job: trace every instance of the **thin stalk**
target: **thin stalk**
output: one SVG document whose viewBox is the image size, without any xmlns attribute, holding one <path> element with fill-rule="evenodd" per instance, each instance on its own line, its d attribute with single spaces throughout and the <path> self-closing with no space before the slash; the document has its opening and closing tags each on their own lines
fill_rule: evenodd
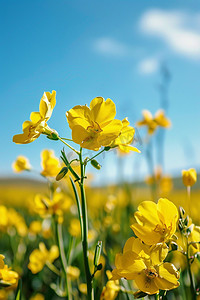
<svg viewBox="0 0 200 300">
<path fill-rule="evenodd" d="M 79 152 L 67 143 L 60 137 L 57 138 L 62 142 L 73 151 L 78 155 L 81 154 Z"/>
<path fill-rule="evenodd" d="M 190 210 L 191 204 L 190 206 L 191 202 L 190 204 L 191 200 L 191 187 L 189 186 L 187 186 L 187 201 L 188 213 L 190 217 L 191 215 L 191 208 Z"/>
<path fill-rule="evenodd" d="M 61 275 L 59 270 L 51 263 L 47 261 L 46 264 L 47 267 L 54 273 L 59 276 Z"/>
<path fill-rule="evenodd" d="M 191 295 L 193 300 L 196 300 L 197 297 L 194 284 L 193 278 L 191 270 L 190 262 L 189 253 L 189 247 L 188 238 L 187 241 L 187 265 L 190 281 L 190 287 Z"/>
<path fill-rule="evenodd" d="M 95 158 L 105 151 L 105 149 L 102 150 L 91 158 L 86 161 L 88 162 Z"/>
<path fill-rule="evenodd" d="M 60 137 L 62 140 L 73 141 L 72 139 L 64 138 L 65 137 Z"/>
<path fill-rule="evenodd" d="M 70 178 L 70 179 L 74 193 L 77 205 L 78 210 L 78 214 L 80 223 L 81 231 L 81 236 L 83 240 L 83 221 L 82 210 L 79 197 L 76 187 L 71 177 Z"/>
<path fill-rule="evenodd" d="M 84 169 L 84 164 L 82 160 L 82 148 L 80 148 L 80 152 L 79 157 L 80 161 L 81 173 L 81 178 L 79 182 L 80 189 L 81 193 L 82 207 L 83 227 L 82 245 L 83 249 L 83 254 L 85 271 L 87 286 L 87 296 L 88 300 L 92 300 L 93 298 L 92 278 L 90 271 L 88 257 L 88 239 L 87 241 L 88 235 L 88 226 L 87 207 L 86 198 L 84 188 L 84 178 L 85 174 Z"/>
<path fill-rule="evenodd" d="M 56 220 L 56 237 L 59 250 L 59 251 L 61 262 L 62 267 L 65 278 L 65 282 L 67 295 L 66 298 L 67 300 L 71 300 L 72 299 L 70 294 L 69 291 L 69 286 L 67 272 L 67 261 L 65 256 L 63 240 L 62 231 L 62 224 L 59 224 Z"/>
<path fill-rule="evenodd" d="M 155 293 L 155 300 L 159 300 L 160 299 L 159 294 L 158 292 L 156 295 Z"/>
</svg>

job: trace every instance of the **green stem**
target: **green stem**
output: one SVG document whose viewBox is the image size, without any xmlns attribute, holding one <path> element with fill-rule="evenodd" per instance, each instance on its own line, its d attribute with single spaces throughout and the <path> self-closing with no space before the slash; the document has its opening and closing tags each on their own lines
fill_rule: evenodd
<svg viewBox="0 0 200 300">
<path fill-rule="evenodd" d="M 66 290 L 67 294 L 66 298 L 67 300 L 71 300 L 72 299 L 70 294 L 69 291 L 69 286 L 67 272 L 67 261 L 65 255 L 63 240 L 62 231 L 62 224 L 60 224 L 56 221 L 55 220 L 56 226 L 56 237 L 59 250 L 59 251 L 61 262 L 62 267 L 65 278 Z"/>
<path fill-rule="evenodd" d="M 158 293 L 156 294 L 155 295 L 155 300 L 159 300 L 160 298 L 159 297 L 159 293 Z"/>
<path fill-rule="evenodd" d="M 90 271 L 88 257 L 88 239 L 87 241 L 88 235 L 88 226 L 87 207 L 86 198 L 84 188 L 84 178 L 85 174 L 84 169 L 84 164 L 82 160 L 82 148 L 80 148 L 80 154 L 79 154 L 81 170 L 81 178 L 79 182 L 80 189 L 81 193 L 82 207 L 83 229 L 82 244 L 83 250 L 83 254 L 85 270 L 87 286 L 87 294 L 88 300 L 92 300 L 93 298 L 92 278 Z"/>
<path fill-rule="evenodd" d="M 88 162 L 95 158 L 99 155 L 105 151 L 105 149 L 102 150 L 91 158 L 86 161 Z"/>
<path fill-rule="evenodd" d="M 72 139 L 64 138 L 65 137 L 60 137 L 62 140 L 73 141 Z"/>
<path fill-rule="evenodd" d="M 47 261 L 46 264 L 47 267 L 54 273 L 59 276 L 61 275 L 59 270 L 51 263 Z"/>
<path fill-rule="evenodd" d="M 62 142 L 73 151 L 78 155 L 81 154 L 79 152 L 67 143 L 60 137 L 57 138 Z"/>
<path fill-rule="evenodd" d="M 197 297 L 194 284 L 193 278 L 191 270 L 190 262 L 189 253 L 189 247 L 188 238 L 187 241 L 187 265 L 190 281 L 190 288 L 192 299 L 192 300 L 196 300 Z"/>
</svg>

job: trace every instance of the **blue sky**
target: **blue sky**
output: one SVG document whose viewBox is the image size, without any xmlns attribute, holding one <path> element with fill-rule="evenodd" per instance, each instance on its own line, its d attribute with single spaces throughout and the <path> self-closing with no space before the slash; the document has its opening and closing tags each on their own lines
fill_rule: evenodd
<svg viewBox="0 0 200 300">
<path fill-rule="evenodd" d="M 3 106 L 0 111 L 2 128 L 1 137 L 0 176 L 12 174 L 11 164 L 19 154 L 27 156 L 35 168 L 40 169 L 40 151 L 45 148 L 54 149 L 57 155 L 62 147 L 60 143 L 50 141 L 43 136 L 29 145 L 17 145 L 12 142 L 12 136 L 22 131 L 21 127 L 24 120 L 28 120 L 31 111 L 38 111 L 39 103 L 44 91 L 57 90 L 57 103 L 48 126 L 56 129 L 61 136 L 70 137 L 71 132 L 66 121 L 65 112 L 77 104 L 89 104 L 92 99 L 97 96 L 110 97 L 117 105 L 117 119 L 127 117 L 133 126 L 137 120 L 141 118 L 141 109 L 149 109 L 153 113 L 160 108 L 160 98 L 157 86 L 161 83 L 160 66 L 164 60 L 171 74 L 171 79 L 169 87 L 169 108 L 168 115 L 173 125 L 166 135 L 165 162 L 166 172 L 178 174 L 182 168 L 193 167 L 200 168 L 200 141 L 199 137 L 200 127 L 199 116 L 200 110 L 200 4 L 196 1 L 148 1 L 144 0 L 136 1 L 131 0 L 91 1 L 82 0 L 32 1 L 0 1 L 1 21 L 1 79 L 1 102 Z M 131 157 L 124 159 L 124 172 L 126 176 L 137 178 L 146 172 L 146 164 L 144 155 L 134 153 Z M 118 170 L 116 166 L 117 160 L 111 152 L 100 160 L 105 164 L 99 176 L 99 180 L 116 178 Z"/>
</svg>

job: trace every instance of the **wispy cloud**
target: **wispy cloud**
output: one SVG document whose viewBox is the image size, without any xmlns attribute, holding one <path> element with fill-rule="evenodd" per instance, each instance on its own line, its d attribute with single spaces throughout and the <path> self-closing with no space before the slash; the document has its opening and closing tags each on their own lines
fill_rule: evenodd
<svg viewBox="0 0 200 300">
<path fill-rule="evenodd" d="M 93 46 L 95 51 L 101 54 L 112 56 L 121 57 L 128 55 L 130 52 L 130 51 L 129 47 L 122 43 L 112 38 L 108 37 L 97 38 L 93 43 Z"/>
<path fill-rule="evenodd" d="M 156 72 L 157 71 L 159 67 L 159 63 L 158 59 L 154 58 L 147 58 L 143 60 L 139 63 L 138 68 L 138 69 L 140 73 L 145 75 L 149 75 Z"/>
<path fill-rule="evenodd" d="M 190 57 L 200 59 L 200 27 L 199 14 L 193 15 L 176 11 L 167 11 L 156 9 L 145 12 L 140 21 L 140 27 L 143 32 L 150 35 L 155 36 L 161 39 L 166 42 L 170 49 L 182 55 Z"/>
</svg>

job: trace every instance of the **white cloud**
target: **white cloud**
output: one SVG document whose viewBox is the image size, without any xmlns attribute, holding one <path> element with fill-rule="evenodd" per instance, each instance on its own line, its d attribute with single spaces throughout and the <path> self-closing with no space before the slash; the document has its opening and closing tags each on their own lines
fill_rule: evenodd
<svg viewBox="0 0 200 300">
<path fill-rule="evenodd" d="M 95 50 L 96 51 L 101 54 L 107 55 L 111 55 L 119 57 L 120 56 L 127 56 L 125 55 L 129 54 L 129 47 L 112 38 L 107 37 L 103 37 L 95 40 L 93 46 Z"/>
<path fill-rule="evenodd" d="M 153 58 L 148 58 L 143 60 L 139 63 L 138 68 L 139 72 L 143 74 L 148 75 L 153 73 L 157 71 L 159 66 L 159 63 L 157 59 Z"/>
<path fill-rule="evenodd" d="M 153 35 L 158 37 L 165 41 L 172 50 L 178 53 L 189 57 L 196 58 L 200 58 L 200 42 L 199 13 L 194 16 L 188 14 L 175 11 L 167 12 L 162 10 L 154 9 L 146 12 L 142 17 L 140 21 L 140 27 L 142 31 L 150 35 Z"/>
</svg>

